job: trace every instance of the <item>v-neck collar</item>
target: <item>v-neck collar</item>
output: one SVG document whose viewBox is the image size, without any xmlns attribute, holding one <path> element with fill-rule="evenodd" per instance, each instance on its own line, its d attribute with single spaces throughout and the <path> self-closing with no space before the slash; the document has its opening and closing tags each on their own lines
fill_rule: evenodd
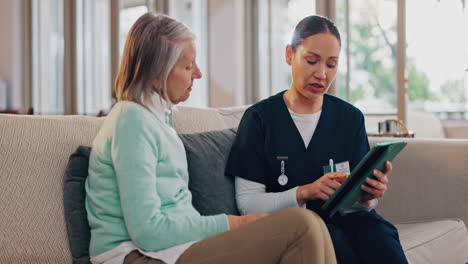
<svg viewBox="0 0 468 264">
<path fill-rule="evenodd" d="M 326 124 L 325 123 L 326 118 L 323 117 L 327 115 L 328 107 L 328 99 L 325 93 L 323 96 L 323 102 L 320 116 L 317 125 L 309 142 L 307 146 L 305 145 L 301 135 L 290 113 L 286 103 L 283 96 L 286 91 L 283 91 L 278 94 L 280 102 L 281 108 L 281 113 L 285 118 L 282 120 L 287 120 L 285 125 L 289 126 L 295 134 L 295 142 L 301 146 L 303 150 L 308 151 L 311 147 L 322 132 L 320 132 Z"/>
</svg>

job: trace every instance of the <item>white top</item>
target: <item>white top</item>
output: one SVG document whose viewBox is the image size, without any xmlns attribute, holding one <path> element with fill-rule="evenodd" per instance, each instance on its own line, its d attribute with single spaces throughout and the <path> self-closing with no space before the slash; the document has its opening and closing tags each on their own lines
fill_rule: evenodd
<svg viewBox="0 0 468 264">
<path fill-rule="evenodd" d="M 272 193 L 274 192 L 266 193 L 266 185 L 235 176 L 235 185 L 237 206 L 242 214 L 257 213 L 270 213 L 278 211 L 282 209 L 293 207 L 299 207 L 296 196 L 297 187 L 281 192 Z M 303 140 L 306 147 L 308 146 L 316 128 L 322 111 L 311 114 L 297 114 L 288 109 L 295 124 Z M 377 199 L 371 200 L 371 206 L 367 207 L 357 203 L 351 208 L 340 212 L 343 214 L 359 211 L 369 211 L 377 206 Z"/>
<path fill-rule="evenodd" d="M 140 249 L 130 241 L 127 241 L 112 249 L 97 256 L 91 258 L 91 262 L 94 264 L 122 264 L 127 255 L 134 250 L 138 250 L 142 254 L 151 258 L 161 260 L 168 264 L 175 264 L 178 258 L 197 240 L 156 252 L 146 252 Z M 153 104 L 147 107 L 154 113 L 157 118 L 166 124 L 175 131 L 172 127 L 172 105 L 167 103 L 155 92 L 151 98 L 152 103 Z"/>
<path fill-rule="evenodd" d="M 318 123 L 319 119 L 321 115 L 321 111 L 311 114 L 298 114 L 288 109 L 291 116 L 304 142 L 306 148 L 307 148 L 313 135 Z"/>
</svg>

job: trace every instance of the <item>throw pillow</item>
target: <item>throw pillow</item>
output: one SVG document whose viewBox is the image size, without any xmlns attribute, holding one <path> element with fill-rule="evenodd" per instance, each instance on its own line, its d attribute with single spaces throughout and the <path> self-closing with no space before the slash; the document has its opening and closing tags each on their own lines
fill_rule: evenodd
<svg viewBox="0 0 468 264">
<path fill-rule="evenodd" d="M 234 179 L 225 175 L 225 169 L 230 150 L 236 135 L 236 129 L 226 129 L 228 130 L 214 131 L 192 134 L 181 134 L 179 135 L 184 145 L 186 152 L 188 164 L 189 180 L 189 188 L 192 194 L 192 202 L 195 208 L 203 215 L 213 215 L 221 213 L 239 215 L 235 198 Z"/>
<path fill-rule="evenodd" d="M 79 146 L 69 159 L 64 178 L 63 196 L 65 216 L 66 225 L 72 259 L 74 264 L 86 264 L 90 263 L 89 252 L 90 234 L 90 230 L 87 218 L 87 214 L 85 206 L 85 181 L 88 175 L 88 167 L 90 151 L 90 147 Z"/>
</svg>

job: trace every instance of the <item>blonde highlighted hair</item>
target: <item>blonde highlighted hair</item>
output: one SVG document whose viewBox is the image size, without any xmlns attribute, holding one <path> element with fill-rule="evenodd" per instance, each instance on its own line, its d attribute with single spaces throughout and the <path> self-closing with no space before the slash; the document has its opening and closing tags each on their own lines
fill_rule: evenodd
<svg viewBox="0 0 468 264">
<path fill-rule="evenodd" d="M 150 104 L 150 98 L 153 92 L 156 92 L 169 103 L 167 88 L 167 78 L 172 69 L 181 55 L 186 41 L 193 40 L 195 36 L 191 30 L 182 23 L 165 15 L 152 13 L 147 13 L 138 18 L 130 30 L 127 37 L 118 74 L 114 86 L 114 90 L 119 101 L 132 101 L 137 103 L 146 107 Z M 157 80 L 157 86 L 153 86 L 154 80 Z"/>
</svg>

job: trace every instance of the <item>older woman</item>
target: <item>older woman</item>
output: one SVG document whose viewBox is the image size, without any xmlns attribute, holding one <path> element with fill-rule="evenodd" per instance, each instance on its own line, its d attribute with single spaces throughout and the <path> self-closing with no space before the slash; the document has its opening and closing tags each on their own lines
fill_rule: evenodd
<svg viewBox="0 0 468 264">
<path fill-rule="evenodd" d="M 337 74 L 341 42 L 339 31 L 332 21 L 322 16 L 309 16 L 300 21 L 295 29 L 291 44 L 286 47 L 286 63 L 291 66 L 292 80 L 290 88 L 253 105 L 245 113 L 240 123 L 235 143 L 232 148 L 226 172 L 236 177 L 236 191 L 237 203 L 242 213 L 271 213 L 285 208 L 304 207 L 321 214 L 321 205 L 340 187 L 340 182 L 347 173 L 343 171 L 327 173 L 326 167 L 331 159 L 338 162 L 345 168 L 354 168 L 369 150 L 369 145 L 364 124 L 364 117 L 360 110 L 348 103 L 326 93 Z M 392 170 L 391 163 L 387 162 L 385 171 L 374 171 L 375 180 L 368 178 L 361 187 L 365 194 L 354 206 L 334 219 L 325 219 L 334 244 L 337 258 L 339 264 L 370 263 L 387 263 L 392 264 L 408 263 L 401 247 L 396 228 L 373 210 L 377 202 L 377 198 L 382 197 L 387 189 L 388 175 Z"/>
<path fill-rule="evenodd" d="M 322 220 L 315 214 L 304 209 L 291 209 L 272 214 L 250 214 L 243 216 L 225 215 L 201 216 L 192 205 L 188 182 L 189 177 L 184 147 L 171 125 L 171 105 L 187 100 L 192 88 L 193 80 L 203 77 L 195 61 L 196 53 L 192 32 L 181 23 L 166 16 L 147 13 L 138 19 L 130 31 L 126 42 L 119 73 L 115 85 L 115 91 L 119 100 L 110 112 L 93 143 L 86 189 L 86 205 L 91 231 L 90 254 L 92 263 L 294 263 L 336 263 L 330 237 Z"/>
</svg>

